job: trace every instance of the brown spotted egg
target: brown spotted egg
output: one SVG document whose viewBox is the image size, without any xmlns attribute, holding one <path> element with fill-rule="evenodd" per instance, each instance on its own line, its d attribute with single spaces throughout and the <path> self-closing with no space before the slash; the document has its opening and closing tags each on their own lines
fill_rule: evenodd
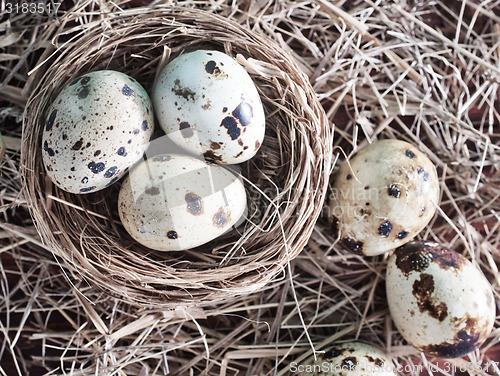
<svg viewBox="0 0 500 376">
<path fill-rule="evenodd" d="M 361 150 L 340 167 L 334 185 L 333 196 L 330 202 L 330 213 L 335 229 L 339 236 L 341 244 L 352 252 L 372 256 L 384 253 L 406 243 L 416 236 L 429 222 L 435 213 L 439 196 L 439 183 L 435 167 L 426 155 L 407 142 L 392 139 L 376 141 Z"/>
<path fill-rule="evenodd" d="M 130 167 L 140 159 L 147 148 L 153 131 L 154 117 L 151 100 L 143 87 L 134 79 L 120 72 L 105 70 L 89 73 L 70 82 L 58 95 L 49 108 L 47 119 L 44 125 L 42 139 L 42 156 L 46 171 L 51 180 L 60 188 L 71 193 L 86 193 L 95 192 L 108 186 L 123 176 Z"/>
<path fill-rule="evenodd" d="M 153 90 L 152 98 L 156 113 L 161 127 L 174 143 L 188 151 L 197 155 L 203 154 L 206 159 L 219 163 L 232 164 L 244 162 L 255 155 L 263 141 L 265 129 L 265 118 L 263 106 L 256 87 L 246 70 L 231 57 L 221 52 L 208 50 L 197 50 L 180 56 L 171 61 L 160 73 Z"/>
<path fill-rule="evenodd" d="M 387 298 L 392 319 L 402 336 L 413 346 L 427 354 L 446 358 L 461 357 L 477 348 L 487 339 L 494 325 L 496 308 L 492 287 L 480 270 L 464 257 L 456 252 L 436 243 L 427 241 L 412 241 L 396 250 L 388 261 L 386 278 Z"/>
<path fill-rule="evenodd" d="M 227 169 L 186 155 L 162 154 L 151 158 L 134 167 L 124 181 L 119 194 L 118 205 L 119 215 L 123 225 L 129 234 L 138 242 L 152 249 L 163 251 L 175 251 L 189 249 L 206 243 L 218 237 L 230 229 L 242 216 L 246 208 L 246 194 L 243 184 L 239 178 Z"/>
<path fill-rule="evenodd" d="M 394 366 L 386 354 L 376 347 L 360 342 L 349 342 L 347 343 L 337 344 L 331 347 L 327 348 L 325 352 L 317 352 L 315 361 L 313 357 L 301 364 L 296 363 L 292 366 L 291 372 L 297 371 L 298 376 L 336 376 L 340 375 L 347 376 L 395 376 Z"/>
</svg>

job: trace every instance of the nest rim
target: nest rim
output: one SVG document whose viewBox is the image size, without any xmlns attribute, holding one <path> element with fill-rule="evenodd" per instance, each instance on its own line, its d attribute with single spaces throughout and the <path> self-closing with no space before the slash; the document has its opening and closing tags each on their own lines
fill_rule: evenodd
<svg viewBox="0 0 500 376">
<path fill-rule="evenodd" d="M 82 279 L 131 304 L 142 307 L 165 309 L 185 305 L 207 306 L 256 291 L 280 274 L 287 263 L 298 255 L 309 239 L 315 223 L 321 212 L 327 189 L 331 165 L 333 131 L 306 75 L 302 73 L 291 56 L 272 41 L 225 18 L 203 11 L 178 8 L 127 11 L 116 13 L 106 20 L 111 26 L 106 39 L 100 25 L 95 25 L 82 34 L 76 47 L 55 49 L 49 64 L 42 65 L 36 73 L 40 79 L 28 102 L 23 121 L 21 160 L 24 193 L 29 203 L 30 211 L 43 242 L 51 248 L 54 256 L 68 266 L 74 280 Z M 241 166 L 244 178 L 249 185 L 255 175 L 261 178 L 254 183 L 262 198 L 277 192 L 263 212 L 259 222 L 239 230 L 240 235 L 233 229 L 229 235 L 187 253 L 152 251 L 131 242 L 120 223 L 115 208 L 108 207 L 106 198 L 114 191 L 106 190 L 89 195 L 72 195 L 60 190 L 44 176 L 44 169 L 41 159 L 41 131 L 51 99 L 67 82 L 82 74 L 115 64 L 122 59 L 128 63 L 121 71 L 137 79 L 150 92 L 155 70 L 167 53 L 174 55 L 208 44 L 231 55 L 247 68 L 258 88 L 266 110 L 266 136 L 262 148 L 266 151 Z M 136 74 L 130 74 L 138 60 L 130 56 L 143 54 L 155 56 L 154 60 Z M 226 265 L 210 265 L 214 257 L 220 261 L 224 252 Z M 280 180 L 276 181 L 267 176 L 274 167 Z M 187 254 L 192 258 L 187 261 L 182 258 Z"/>
</svg>

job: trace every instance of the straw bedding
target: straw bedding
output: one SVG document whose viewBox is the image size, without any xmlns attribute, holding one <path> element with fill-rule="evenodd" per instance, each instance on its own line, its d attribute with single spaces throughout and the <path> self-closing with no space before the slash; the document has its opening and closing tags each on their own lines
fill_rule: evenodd
<svg viewBox="0 0 500 376">
<path fill-rule="evenodd" d="M 26 102 L 42 76 L 36 65 L 54 51 L 46 37 L 58 29 L 62 36 L 57 47 L 72 36 L 63 32 L 78 24 L 98 24 L 104 30 L 113 30 L 96 10 L 102 2 L 86 2 L 88 9 L 76 7 L 79 15 L 71 25 L 25 15 L 11 16 L 10 23 L 0 25 L 11 34 L 8 41 L 0 34 L 0 42 L 7 46 L 1 54 L 1 143 L 0 209 L 1 273 L 0 330 L 3 336 L 0 373 L 12 374 L 131 375 L 293 375 L 293 366 L 333 342 L 359 339 L 384 349 L 392 357 L 400 375 L 500 375 L 499 322 L 483 348 L 462 359 L 444 360 L 425 356 L 406 344 L 392 324 L 385 299 L 385 257 L 365 258 L 345 252 L 334 237 L 324 208 L 303 251 L 289 264 L 284 264 L 283 274 L 254 294 L 202 308 L 180 309 L 154 309 L 132 305 L 75 276 L 75 270 L 52 255 L 53 248 L 41 240 L 27 212 L 31 205 L 22 190 L 21 173 L 28 165 L 21 165 L 21 121 Z M 382 138 L 399 138 L 413 143 L 423 150 L 437 166 L 442 191 L 438 213 L 418 238 L 440 241 L 474 261 L 492 284 L 498 305 L 500 294 L 498 266 L 500 262 L 500 151 L 500 54 L 499 3 L 492 1 L 481 5 L 475 1 L 451 3 L 443 1 L 405 2 L 253 1 L 182 1 L 183 8 L 196 8 L 231 19 L 255 33 L 272 39 L 290 54 L 311 83 L 331 125 L 335 124 L 332 159 L 341 160 L 368 142 Z M 253 72 L 263 83 L 267 79 L 262 70 Z M 116 5 L 126 10 L 131 3 L 123 2 Z M 117 11 L 115 5 L 107 4 L 107 11 Z M 35 42 L 49 49 L 33 48 Z"/>
</svg>

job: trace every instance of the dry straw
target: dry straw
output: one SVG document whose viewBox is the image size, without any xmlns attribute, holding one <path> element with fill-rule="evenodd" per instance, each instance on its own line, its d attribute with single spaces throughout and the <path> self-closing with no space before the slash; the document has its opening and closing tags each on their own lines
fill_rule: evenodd
<svg viewBox="0 0 500 376">
<path fill-rule="evenodd" d="M 0 374 L 111 375 L 187 375 L 218 376 L 293 375 L 293 366 L 335 341 L 359 339 L 385 349 L 400 369 L 399 376 L 442 375 L 499 376 L 500 342 L 499 315 L 492 334 L 482 348 L 463 358 L 444 360 L 426 356 L 405 343 L 393 325 L 387 306 L 384 283 L 385 257 L 365 258 L 348 253 L 337 244 L 325 215 L 320 217 L 303 252 L 290 263 L 290 273 L 259 291 L 244 298 L 201 309 L 149 311 L 124 302 L 77 278 L 73 280 L 81 295 L 68 283 L 65 275 L 75 270 L 58 264 L 47 245 L 42 244 L 26 212 L 28 204 L 20 192 L 19 151 L 20 124 L 9 125 L 19 119 L 28 97 L 47 68 L 33 69 L 59 47 L 63 49 L 75 42 L 77 33 L 65 33 L 76 26 L 101 27 L 101 35 L 111 35 L 107 12 L 118 10 L 108 2 L 85 0 L 86 9 L 76 6 L 71 22 L 64 24 L 25 15 L 12 17 L 13 33 L 23 33 L 22 43 L 8 46 L 2 60 L 2 108 L 2 136 L 9 137 L 0 173 L 0 258 L 1 319 Z M 331 124 L 335 122 L 334 158 L 344 159 L 341 147 L 347 155 L 376 138 L 400 138 L 418 145 L 438 167 L 442 191 L 439 212 L 419 237 L 441 242 L 458 251 L 474 262 L 492 283 L 498 309 L 500 300 L 500 103 L 499 98 L 500 36 L 499 1 L 384 1 L 358 0 L 352 1 L 232 0 L 228 1 L 200 0 L 182 2 L 183 7 L 195 7 L 223 15 L 260 35 L 268 35 L 292 56 L 313 86 Z M 54 47 L 50 38 L 56 31 L 61 35 Z M 145 60 L 137 60 L 137 66 L 143 68 Z M 46 51 L 31 47 L 34 42 Z M 109 9 L 98 12 L 108 3 Z"/>
<path fill-rule="evenodd" d="M 181 304 L 203 306 L 230 299 L 259 289 L 281 272 L 284 266 L 296 257 L 308 241 L 325 196 L 331 161 L 331 132 L 325 114 L 308 80 L 289 55 L 273 42 L 235 23 L 206 11 L 167 7 L 160 9 L 114 11 L 82 26 L 68 27 L 51 35 L 51 42 L 58 48 L 44 55 L 33 71 L 40 79 L 27 105 L 23 136 L 22 161 L 26 195 L 35 223 L 44 243 L 52 250 L 56 258 L 70 266 L 72 280 L 84 279 L 127 302 L 157 309 L 173 308 Z M 153 252 L 132 241 L 118 221 L 116 200 L 119 184 L 97 194 L 80 196 L 67 194 L 56 187 L 47 179 L 42 163 L 40 138 L 48 107 L 61 88 L 72 79 L 91 71 L 102 69 L 118 70 L 134 77 L 150 91 L 157 71 L 169 58 L 185 51 L 200 48 L 221 50 L 238 59 L 250 72 L 260 92 L 266 111 L 266 136 L 260 153 L 249 162 L 241 166 L 249 197 L 249 209 L 247 222 L 221 239 L 186 252 Z M 79 11 L 69 13 L 60 19 L 61 25 L 67 25 L 75 21 Z"/>
</svg>

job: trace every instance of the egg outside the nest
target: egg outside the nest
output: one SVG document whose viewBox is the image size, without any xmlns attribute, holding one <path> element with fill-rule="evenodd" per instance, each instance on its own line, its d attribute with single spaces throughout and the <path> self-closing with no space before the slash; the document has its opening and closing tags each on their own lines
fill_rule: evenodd
<svg viewBox="0 0 500 376">
<path fill-rule="evenodd" d="M 437 243 L 426 241 L 413 241 L 396 250 L 388 261 L 386 279 L 387 298 L 392 319 L 399 331 L 406 341 L 424 353 L 444 358 L 461 357 L 476 349 L 487 339 L 494 325 L 496 307 L 491 285 L 479 269 L 463 256 Z"/>
<path fill-rule="evenodd" d="M 294 364 L 292 372 L 297 371 L 297 376 L 336 376 L 340 375 L 347 376 L 395 376 L 395 370 L 392 362 L 386 354 L 375 346 L 356 341 L 351 342 L 341 343 L 329 347 L 323 352 L 316 352 L 317 360 L 312 357 L 308 359 L 302 364 Z"/>
<path fill-rule="evenodd" d="M 234 164 L 243 162 L 253 157 L 262 145 L 265 131 L 265 116 L 263 106 L 257 88 L 246 70 L 231 57 L 219 51 L 207 50 L 196 50 L 179 56 L 171 61 L 162 69 L 154 86 L 152 98 L 160 126 L 173 142 L 192 154 L 204 156 L 207 160 L 224 164 Z"/>
<path fill-rule="evenodd" d="M 63 88 L 51 105 L 43 128 L 42 141 L 42 158 L 47 174 L 54 184 L 68 192 L 78 194 L 93 193 L 109 186 L 122 177 L 143 155 L 148 146 L 154 127 L 154 115 L 151 101 L 143 87 L 134 79 L 122 73 L 109 70 L 90 72 L 75 79 Z"/>
<path fill-rule="evenodd" d="M 202 245 L 222 235 L 238 222 L 246 210 L 246 194 L 244 186 L 240 179 L 228 169 L 186 155 L 164 154 L 155 156 L 135 166 L 124 181 L 119 192 L 118 205 L 119 216 L 126 231 L 139 243 L 149 248 L 161 251 L 174 251 L 185 250 Z"/>
<path fill-rule="evenodd" d="M 343 163 L 335 177 L 333 196 L 329 204 L 330 215 L 341 244 L 353 253 L 371 256 L 382 254 L 406 243 L 415 237 L 431 220 L 438 204 L 439 194 L 439 182 L 436 170 L 430 159 L 414 146 L 404 141 L 391 139 L 376 141 L 358 151 L 348 162 Z"/>
</svg>

